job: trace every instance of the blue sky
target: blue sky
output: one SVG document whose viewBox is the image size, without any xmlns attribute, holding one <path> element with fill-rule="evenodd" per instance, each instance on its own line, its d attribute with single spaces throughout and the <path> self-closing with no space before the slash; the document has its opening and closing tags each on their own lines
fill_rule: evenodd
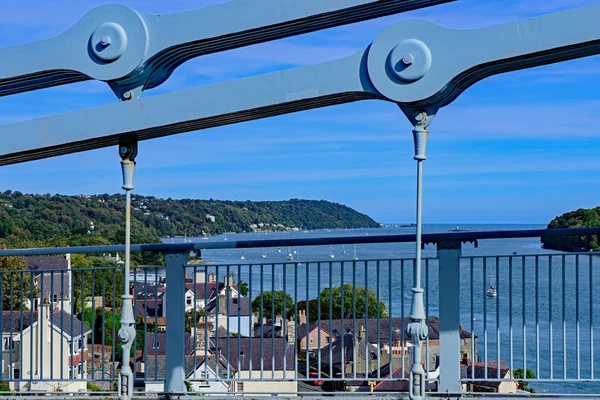
<svg viewBox="0 0 600 400">
<path fill-rule="evenodd" d="M 557 215 L 577 208 L 600 206 L 600 144 L 599 125 L 600 57 L 589 58 L 496 76 L 474 85 L 452 104 L 439 112 L 430 128 L 424 186 L 424 221 L 428 223 L 545 223 Z M 410 126 L 397 107 L 389 103 L 370 101 L 326 108 L 247 123 L 179 135 L 140 143 L 136 176 L 136 193 L 161 197 L 272 200 L 295 198 L 323 199 L 344 203 L 381 221 L 413 222 L 415 198 L 415 167 Z M 145 96 L 346 57 L 368 45 L 385 26 L 406 19 L 425 19 L 453 29 L 475 29 L 564 9 L 597 3 L 590 0 L 463 0 L 450 4 L 204 57 L 183 64 L 162 87 L 147 92 Z M 37 193 L 114 193 L 120 191 L 121 175 L 116 147 L 0 168 L 0 188 Z M 4 3 L 0 19 L 0 46 L 4 47 L 46 38 L 62 33 L 93 7 L 114 1 L 32 1 Z M 104 83 L 86 82 L 47 90 L 0 98 L 0 124 L 110 103 L 117 100 Z M 203 0 L 131 1 L 119 2 L 147 14 L 169 14 L 217 3 Z"/>
</svg>

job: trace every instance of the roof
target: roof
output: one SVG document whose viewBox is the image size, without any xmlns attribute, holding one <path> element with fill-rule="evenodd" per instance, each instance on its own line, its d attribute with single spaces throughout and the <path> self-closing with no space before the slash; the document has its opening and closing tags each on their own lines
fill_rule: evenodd
<svg viewBox="0 0 600 400">
<path fill-rule="evenodd" d="M 294 343 L 289 343 L 283 338 L 272 338 L 268 340 L 263 340 L 260 338 L 239 338 L 219 338 L 218 344 L 221 351 L 221 356 L 228 361 L 232 368 L 245 371 L 249 370 L 251 364 L 253 371 L 261 371 L 261 359 L 263 371 L 271 370 L 280 371 L 284 370 L 284 358 L 286 371 L 294 370 L 294 361 L 295 347 Z M 249 363 L 252 359 L 252 364 Z M 252 348 L 250 352 L 250 345 Z"/>
<path fill-rule="evenodd" d="M 144 340 L 144 355 L 147 357 L 151 356 L 164 357 L 166 354 L 167 332 L 146 332 Z M 189 334 L 191 333 L 186 332 L 184 338 L 182 338 L 182 341 L 185 345 L 185 354 L 189 354 L 193 353 L 194 347 L 194 338 Z"/>
<path fill-rule="evenodd" d="M 342 320 L 338 319 L 329 320 L 329 319 L 320 320 L 320 328 L 331 334 L 340 336 L 343 332 L 353 331 L 355 327 L 357 331 L 364 327 L 367 333 L 369 343 L 388 342 L 390 337 L 390 318 L 353 319 L 343 319 L 343 329 L 342 326 Z M 404 331 L 404 341 L 410 341 L 410 337 L 406 333 L 406 328 L 411 321 L 409 317 L 403 318 L 391 318 L 392 341 L 397 341 L 402 339 Z M 439 340 L 439 317 L 431 316 L 427 318 L 428 332 L 428 336 L 430 340 Z M 298 340 L 303 339 L 307 334 L 307 324 L 301 324 L 297 326 L 296 333 Z M 461 339 L 471 338 L 471 333 L 463 329 L 460 329 L 460 335 Z M 318 321 L 308 325 L 308 333 L 319 326 Z"/>
<path fill-rule="evenodd" d="M 473 364 L 465 366 L 466 365 L 461 366 L 461 379 L 491 379 L 489 381 L 473 381 L 472 383 L 479 386 L 484 386 L 493 388 L 497 388 L 500 384 L 502 382 L 494 379 L 498 379 L 498 364 L 497 360 L 487 362 L 487 378 L 486 377 L 486 364 L 483 362 L 477 362 Z M 509 367 L 504 360 L 500 360 L 500 379 L 503 379 L 510 371 Z M 474 369 L 474 377 L 472 376 Z"/>
<path fill-rule="evenodd" d="M 410 367 L 411 366 L 407 365 L 405 370 L 402 369 L 402 365 L 397 367 L 392 371 L 391 376 L 392 379 L 399 379 L 397 380 L 391 380 L 381 381 L 374 386 L 373 389 L 374 392 L 408 392 L 409 386 L 408 378 L 409 378 Z M 436 383 L 432 381 L 428 381 L 426 384 L 426 391 L 436 391 L 437 387 Z M 387 375 L 380 375 L 385 379 L 390 379 L 389 369 Z"/>
<path fill-rule="evenodd" d="M 2 321 L 2 333 L 8 333 L 17 334 L 34 324 L 38 319 L 38 311 L 2 311 L 1 315 Z M 92 330 L 80 320 L 65 311 L 57 310 L 51 313 L 50 318 L 51 323 L 58 329 L 66 334 L 70 337 L 78 337 L 83 333 L 88 334 Z"/>
<path fill-rule="evenodd" d="M 226 314 L 230 317 L 238 316 L 248 316 L 252 315 L 251 308 L 251 303 L 250 298 L 246 297 L 231 297 L 227 298 L 224 296 L 218 296 L 219 302 L 219 314 Z M 207 312 L 211 313 L 216 310 L 217 301 L 212 301 L 207 307 Z"/>
<path fill-rule="evenodd" d="M 155 357 L 152 355 L 146 358 L 145 363 L 145 380 L 157 380 L 166 378 L 166 357 Z M 205 358 L 203 357 L 196 357 L 189 355 L 185 357 L 185 374 L 187 379 L 194 380 L 193 372 L 199 368 L 199 372 L 203 371 Z M 219 364 L 217 372 L 216 357 L 207 357 L 207 366 L 218 374 L 218 377 L 227 377 L 227 372 L 226 361 L 222 360 Z M 230 367 L 229 374 L 231 375 L 235 372 Z"/>
<path fill-rule="evenodd" d="M 253 337 L 258 337 L 269 338 L 273 337 L 273 330 L 276 337 L 282 337 L 282 328 L 280 325 L 276 325 L 277 321 L 273 320 L 268 320 L 264 323 L 257 323 L 253 324 Z"/>
<path fill-rule="evenodd" d="M 64 256 L 24 256 L 23 259 L 27 265 L 25 270 L 30 270 L 34 271 L 38 270 L 40 271 L 63 270 L 67 270 L 69 264 L 67 260 Z"/>
<path fill-rule="evenodd" d="M 343 340 L 336 340 L 320 349 L 320 355 L 321 365 L 331 365 L 335 368 L 340 369 L 342 368 L 342 353 L 344 363 L 354 362 L 355 344 L 356 342 L 356 355 L 361 357 L 366 360 L 372 360 L 377 359 L 378 353 L 376 345 L 367 343 L 363 338 L 356 338 L 352 333 L 347 333 L 343 336 Z M 315 356 L 311 358 L 311 363 L 318 367 L 319 357 Z"/>
</svg>

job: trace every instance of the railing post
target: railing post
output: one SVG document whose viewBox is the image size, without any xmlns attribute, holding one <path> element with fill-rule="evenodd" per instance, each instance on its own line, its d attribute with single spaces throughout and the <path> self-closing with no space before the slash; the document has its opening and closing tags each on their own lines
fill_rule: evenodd
<svg viewBox="0 0 600 400">
<path fill-rule="evenodd" d="M 439 311 L 440 315 L 439 326 L 439 342 L 440 353 L 439 376 L 439 392 L 456 393 L 461 393 L 460 372 L 460 268 L 461 241 L 440 241 L 437 245 L 437 254 L 439 262 Z"/>
<path fill-rule="evenodd" d="M 166 369 L 165 396 L 174 396 L 186 393 L 185 378 L 185 272 L 185 267 L 187 263 L 187 253 L 165 253 L 166 277 L 166 283 L 168 300 L 166 303 L 166 328 L 167 332 L 166 339 Z"/>
</svg>

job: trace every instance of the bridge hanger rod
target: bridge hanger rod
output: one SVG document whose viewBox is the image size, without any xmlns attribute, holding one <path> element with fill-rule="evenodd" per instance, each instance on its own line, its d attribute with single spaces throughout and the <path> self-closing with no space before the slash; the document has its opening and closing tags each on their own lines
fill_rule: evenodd
<svg viewBox="0 0 600 400">
<path fill-rule="evenodd" d="M 366 49 L 345 59 L 201 87 L 6 125 L 0 127 L 3 144 L 0 148 L 0 165 L 11 164 L 118 144 L 121 136 L 131 136 L 143 140 L 336 104 L 369 99 L 379 99 L 397 103 L 407 115 L 413 115 L 415 109 L 429 110 L 427 125 L 439 107 L 448 104 L 469 86 L 490 75 L 600 53 L 600 4 L 556 13 L 483 29 L 467 31 L 450 30 L 422 21 L 405 21 L 389 27 Z"/>
<path fill-rule="evenodd" d="M 389 15 L 450 2 L 455 0 L 234 0 L 229 2 L 171 15 L 145 15 L 120 5 L 102 6 L 92 10 L 70 29 L 59 36 L 46 40 L 0 49 L 0 96 L 92 79 L 112 82 L 117 80 L 121 92 L 134 88 L 152 88 L 164 82 L 176 67 L 188 60 L 199 56 Z"/>
</svg>

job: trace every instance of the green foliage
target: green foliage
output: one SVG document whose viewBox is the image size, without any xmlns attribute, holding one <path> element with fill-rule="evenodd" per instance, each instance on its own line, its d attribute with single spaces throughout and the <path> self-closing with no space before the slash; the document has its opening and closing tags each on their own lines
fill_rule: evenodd
<svg viewBox="0 0 600 400">
<path fill-rule="evenodd" d="M 274 304 L 274 310 L 276 315 L 283 314 L 284 297 L 285 301 L 286 314 L 288 314 L 290 310 L 294 310 L 294 303 L 293 299 L 289 293 L 285 293 L 282 291 L 276 291 L 274 292 L 269 291 L 263 292 L 262 301 L 262 316 L 269 318 L 273 318 L 272 311 Z M 259 295 L 252 301 L 252 308 L 253 312 L 261 312 L 261 296 Z"/>
<path fill-rule="evenodd" d="M 101 388 L 97 385 L 91 382 L 87 382 L 87 390 L 93 392 L 97 392 L 101 391 Z"/>
<path fill-rule="evenodd" d="M 72 268 L 74 297 L 73 302 L 74 312 L 79 316 L 82 309 L 82 283 L 83 285 L 83 299 L 89 298 L 93 296 L 105 296 L 105 301 L 104 306 L 112 308 L 120 308 L 122 302 L 121 297 L 124 284 L 124 276 L 122 268 L 118 268 L 115 263 L 106 260 L 100 257 L 89 256 L 78 254 L 72 254 L 71 257 Z"/>
<path fill-rule="evenodd" d="M 2 295 L 1 301 L 3 309 L 7 310 L 11 309 L 14 310 L 25 309 L 25 301 L 30 298 L 38 292 L 29 273 L 19 274 L 21 273 L 5 273 L 1 275 Z M 0 257 L 0 271 L 21 271 L 25 269 L 26 265 L 21 257 Z"/>
<path fill-rule="evenodd" d="M 378 227 L 377 223 L 367 216 L 340 204 L 325 201 L 299 200 L 259 202 L 245 201 L 194 200 L 190 199 L 176 200 L 134 195 L 132 199 L 132 243 L 155 243 L 162 237 L 177 236 L 199 236 L 205 233 L 210 235 L 231 232 L 253 231 L 252 224 L 268 224 L 262 229 L 273 230 L 296 227 L 306 229 Z M 34 195 L 8 191 L 0 194 L 0 242 L 10 247 L 100 245 L 124 243 L 124 217 L 125 199 L 123 194 L 111 195 L 72 196 L 54 195 Z M 131 258 L 135 264 L 156 264 L 162 260 L 160 255 L 134 253 Z M 210 220 L 207 215 L 215 216 L 215 223 Z"/>
<path fill-rule="evenodd" d="M 566 213 L 553 219 L 548 225 L 548 229 L 571 228 L 587 228 L 600 227 L 600 206 L 592 209 L 581 209 Z M 577 251 L 600 250 L 600 243 L 597 235 L 586 235 L 582 236 L 550 236 L 542 237 L 541 240 L 544 248 L 565 251 Z"/>
<path fill-rule="evenodd" d="M 517 381 L 518 388 L 522 390 L 533 391 L 532 389 L 528 389 L 528 383 L 527 381 L 523 381 L 519 380 L 521 381 Z M 517 368 L 519 369 L 514 370 L 513 377 L 516 379 L 522 379 L 524 378 L 523 373 L 523 369 L 521 368 Z M 536 378 L 535 374 L 531 369 L 527 369 L 526 372 L 526 378 L 524 379 L 534 379 Z"/>
<path fill-rule="evenodd" d="M 249 292 L 248 282 L 240 281 L 239 285 L 240 295 L 245 297 L 248 296 Z"/>
<path fill-rule="evenodd" d="M 194 323 L 194 310 L 187 311 L 185 317 L 185 328 L 186 332 L 190 332 L 191 334 L 191 328 L 196 327 L 197 327 L 199 323 L 203 320 L 204 320 L 205 313 L 204 309 L 196 310 L 195 314 L 196 318 Z"/>
<path fill-rule="evenodd" d="M 354 312 L 353 301 L 356 301 L 356 318 L 377 318 L 377 299 L 375 294 L 370 288 L 367 293 L 365 288 L 360 286 L 353 287 L 351 284 L 344 284 L 343 307 L 343 318 L 354 318 Z M 342 292 L 341 287 L 335 287 L 331 290 L 328 288 L 323 289 L 320 294 L 321 304 L 321 318 L 329 318 L 330 299 L 331 294 L 331 305 L 332 313 L 331 318 L 336 319 L 342 318 Z M 386 307 L 384 301 L 379 301 L 379 316 L 383 318 L 388 316 Z M 310 314 L 308 318 L 312 318 Z"/>
<path fill-rule="evenodd" d="M 5 392 L 9 392 L 11 391 L 8 383 L 6 382 L 0 382 L 0 393 Z"/>
</svg>

